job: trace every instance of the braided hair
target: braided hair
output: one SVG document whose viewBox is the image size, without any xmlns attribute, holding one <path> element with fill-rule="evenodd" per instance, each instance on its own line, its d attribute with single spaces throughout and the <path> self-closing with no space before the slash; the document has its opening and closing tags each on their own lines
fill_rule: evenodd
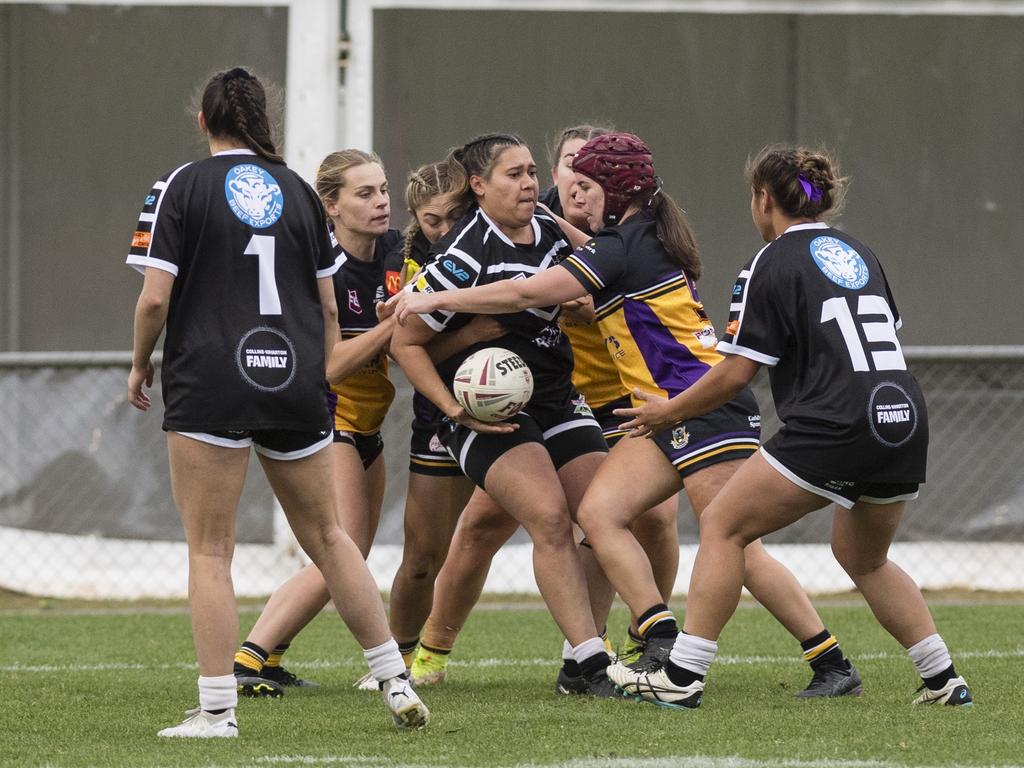
<svg viewBox="0 0 1024 768">
<path fill-rule="evenodd" d="M 746 178 L 753 190 L 769 192 L 785 214 L 793 218 L 823 219 L 836 217 L 843 208 L 848 179 L 842 176 L 836 158 L 827 150 L 780 144 L 768 145 L 746 163 Z"/>
<path fill-rule="evenodd" d="M 283 159 L 276 149 L 267 112 L 266 91 L 258 78 L 243 68 L 235 67 L 214 75 L 205 87 L 201 101 L 201 109 L 210 135 L 216 137 L 229 137 L 239 140 L 259 155 L 270 162 L 283 163 Z"/>
</svg>

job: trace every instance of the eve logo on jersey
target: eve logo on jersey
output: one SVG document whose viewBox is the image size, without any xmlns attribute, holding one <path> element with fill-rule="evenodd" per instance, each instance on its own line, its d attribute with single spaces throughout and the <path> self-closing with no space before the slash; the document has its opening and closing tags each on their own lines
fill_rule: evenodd
<svg viewBox="0 0 1024 768">
<path fill-rule="evenodd" d="M 349 310 L 357 314 L 362 314 L 362 309 L 356 289 L 347 289 L 348 299 L 348 306 Z"/>
<path fill-rule="evenodd" d="M 443 259 L 442 264 L 443 268 L 454 276 L 454 277 L 463 282 L 469 280 L 470 276 L 468 272 L 460 267 L 453 261 L 449 259 Z"/>
<path fill-rule="evenodd" d="M 280 391 L 289 385 L 293 379 L 296 371 L 294 346 L 288 337 L 278 329 L 263 326 L 252 329 L 244 334 L 236 349 L 236 363 L 243 380 L 255 389 L 265 392 Z"/>
<path fill-rule="evenodd" d="M 230 168 L 225 179 L 225 193 L 228 204 L 232 211 L 243 223 L 256 228 L 266 228 L 275 223 L 281 216 L 284 204 L 284 197 L 279 185 L 272 175 L 260 166 L 252 164 L 241 164 Z"/>
<path fill-rule="evenodd" d="M 829 236 L 820 236 L 810 242 L 810 252 L 815 262 L 823 274 L 833 282 L 847 289 L 856 290 L 867 284 L 869 277 L 868 268 L 863 259 L 851 246 L 836 238 Z"/>
<path fill-rule="evenodd" d="M 868 418 L 872 434 L 879 442 L 888 447 L 898 447 L 904 444 L 913 436 L 917 426 L 917 415 L 915 405 L 904 389 L 894 382 L 882 382 L 876 386 L 869 397 L 868 408 Z"/>
</svg>

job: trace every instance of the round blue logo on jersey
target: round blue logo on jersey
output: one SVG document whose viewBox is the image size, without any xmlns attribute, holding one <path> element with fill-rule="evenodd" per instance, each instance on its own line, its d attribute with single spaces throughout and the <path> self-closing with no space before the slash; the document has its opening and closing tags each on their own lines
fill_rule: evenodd
<svg viewBox="0 0 1024 768">
<path fill-rule="evenodd" d="M 228 171 L 225 181 L 225 191 L 227 202 L 233 213 L 245 224 L 260 229 L 271 226 L 279 219 L 283 211 L 284 199 L 281 189 L 274 177 L 261 167 L 254 164 L 241 164 L 235 166 Z"/>
<path fill-rule="evenodd" d="M 834 237 L 821 235 L 810 242 L 810 252 L 815 262 L 823 274 L 833 282 L 845 288 L 855 290 L 864 287 L 869 279 L 868 267 L 861 256 L 848 244 Z"/>
</svg>

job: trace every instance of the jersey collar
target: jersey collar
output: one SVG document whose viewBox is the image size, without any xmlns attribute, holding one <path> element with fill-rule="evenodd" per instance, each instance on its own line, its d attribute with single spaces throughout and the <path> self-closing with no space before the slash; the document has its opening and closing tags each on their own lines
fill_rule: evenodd
<svg viewBox="0 0 1024 768">
<path fill-rule="evenodd" d="M 792 232 L 804 230 L 823 229 L 828 229 L 829 225 L 822 222 L 811 222 L 813 223 L 796 224 L 791 226 L 785 230 L 782 234 L 786 234 Z"/>
<path fill-rule="evenodd" d="M 218 152 L 213 155 L 215 157 L 219 156 L 238 155 L 256 155 L 256 152 L 247 148 L 238 148 L 234 149 L 224 150 Z"/>
<path fill-rule="evenodd" d="M 480 215 L 488 225 L 491 231 L 500 239 L 508 245 L 514 248 L 516 244 L 506 235 L 500 229 L 481 208 L 477 208 Z M 540 226 L 535 215 L 531 220 L 534 239 L 533 245 L 535 246 L 541 241 L 541 235 Z"/>
</svg>

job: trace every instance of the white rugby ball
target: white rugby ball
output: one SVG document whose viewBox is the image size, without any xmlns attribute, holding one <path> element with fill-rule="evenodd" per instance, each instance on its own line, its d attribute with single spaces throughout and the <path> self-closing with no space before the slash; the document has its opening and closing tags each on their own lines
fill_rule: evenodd
<svg viewBox="0 0 1024 768">
<path fill-rule="evenodd" d="M 456 400 L 472 416 L 482 422 L 495 423 L 511 418 L 526 405 L 533 393 L 533 377 L 529 368 L 520 356 L 504 348 L 492 347 L 480 350 L 467 357 L 455 374 L 453 388 Z"/>
</svg>

